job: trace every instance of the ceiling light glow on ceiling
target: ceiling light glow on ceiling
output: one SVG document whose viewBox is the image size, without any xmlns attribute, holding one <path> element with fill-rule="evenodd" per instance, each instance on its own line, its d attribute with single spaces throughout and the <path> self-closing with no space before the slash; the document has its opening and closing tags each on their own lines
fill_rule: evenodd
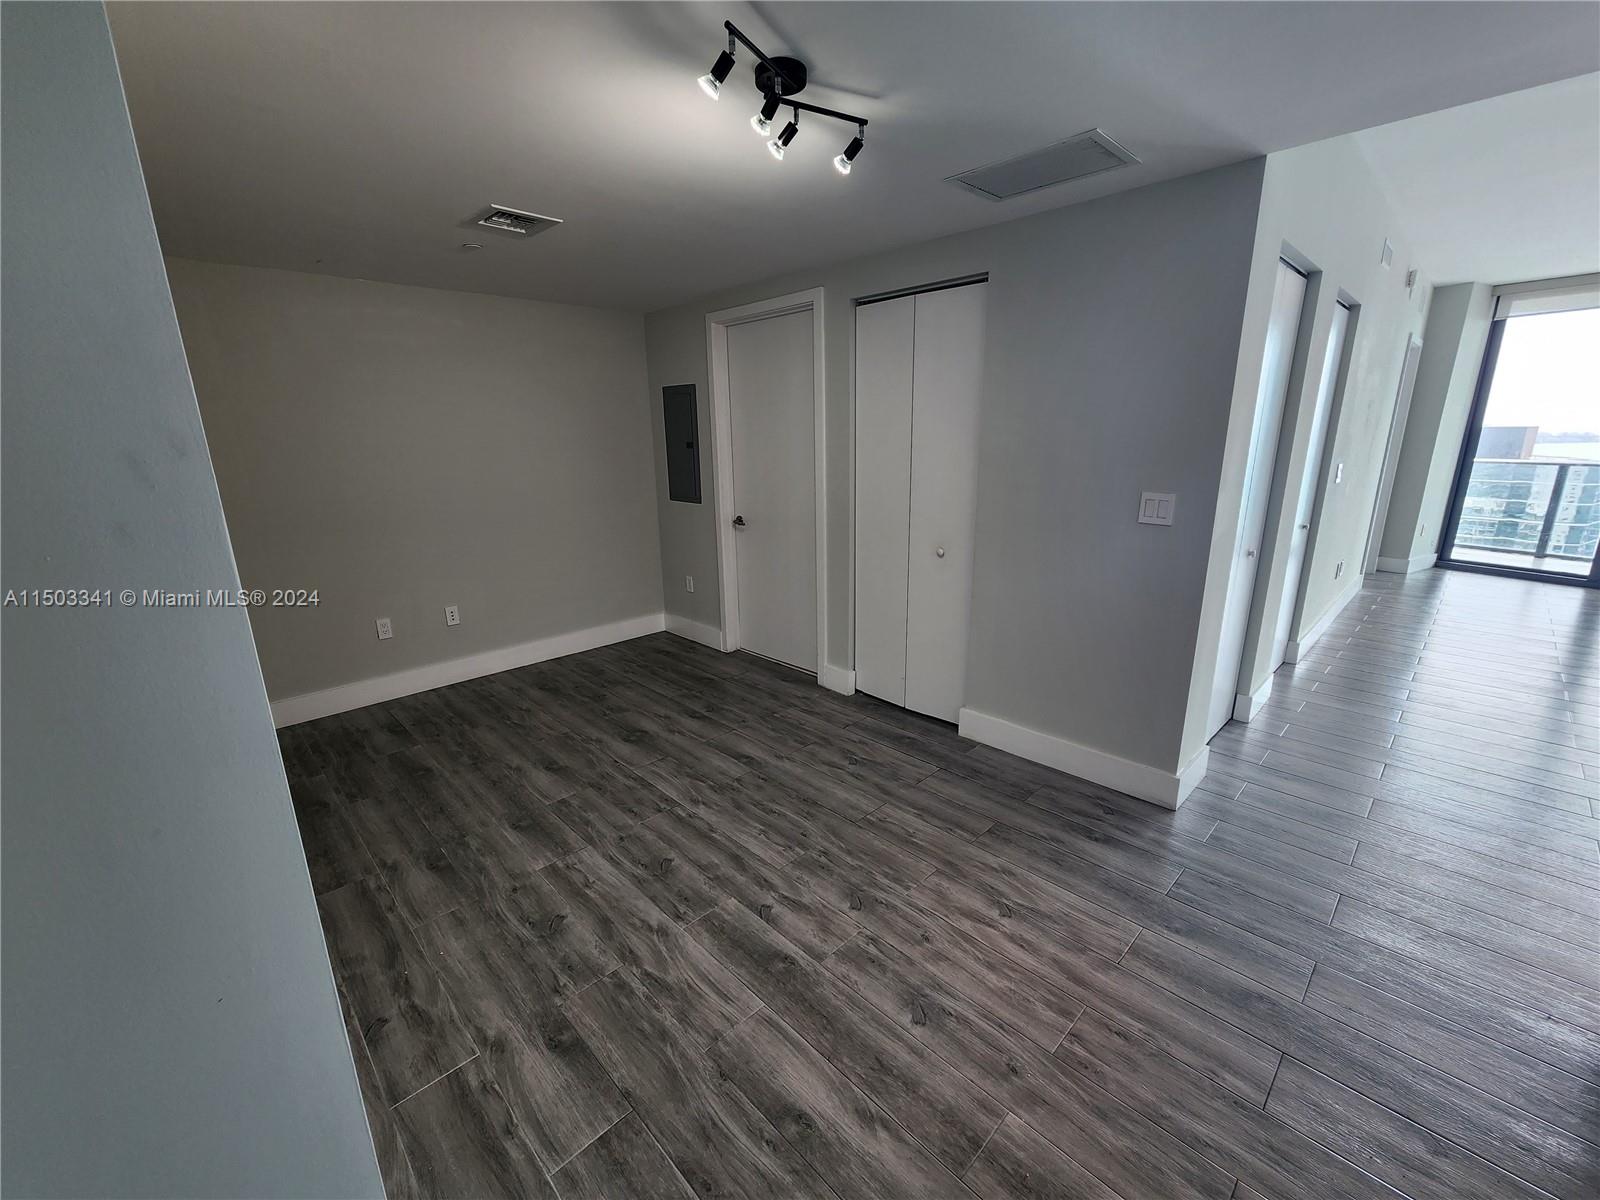
<svg viewBox="0 0 1600 1200">
<path fill-rule="evenodd" d="M 710 98 L 717 99 L 734 66 L 736 47 L 741 44 L 755 56 L 754 81 L 762 100 L 759 111 L 750 119 L 751 127 L 762 136 L 771 134 L 773 118 L 785 104 L 792 108 L 794 114 L 781 133 L 767 142 L 767 148 L 775 159 L 781 160 L 798 133 L 798 118 L 801 111 L 855 125 L 857 132 L 843 153 L 833 159 L 834 166 L 841 174 L 848 175 L 855 159 L 864 145 L 866 118 L 793 99 L 806 85 L 808 71 L 805 62 L 786 56 L 770 57 L 730 22 L 724 21 L 728 37 L 728 49 L 720 54 L 711 71 L 698 79 L 700 87 Z"/>
</svg>

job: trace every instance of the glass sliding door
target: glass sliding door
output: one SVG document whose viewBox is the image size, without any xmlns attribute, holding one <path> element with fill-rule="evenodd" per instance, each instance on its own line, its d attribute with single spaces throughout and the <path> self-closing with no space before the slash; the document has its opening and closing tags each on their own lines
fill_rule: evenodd
<svg viewBox="0 0 1600 1200">
<path fill-rule="evenodd" d="M 1441 565 L 1593 585 L 1600 581 L 1596 560 L 1600 537 L 1600 308 L 1588 303 L 1586 290 L 1569 288 L 1555 299 L 1522 294 L 1499 297 L 1440 554 Z"/>
</svg>

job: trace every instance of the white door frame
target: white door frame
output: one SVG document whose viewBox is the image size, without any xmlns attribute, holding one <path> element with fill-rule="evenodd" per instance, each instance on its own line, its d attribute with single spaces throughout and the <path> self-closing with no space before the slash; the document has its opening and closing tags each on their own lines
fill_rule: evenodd
<svg viewBox="0 0 1600 1200">
<path fill-rule="evenodd" d="M 733 524 L 733 443 L 727 331 L 733 326 L 803 311 L 812 313 L 816 548 L 817 678 L 822 682 L 826 657 L 827 605 L 826 506 L 826 409 L 824 323 L 824 289 L 816 288 L 709 313 L 706 318 L 715 486 L 714 496 L 721 611 L 721 650 L 730 651 L 741 648 L 738 596 L 737 544 Z"/>
</svg>

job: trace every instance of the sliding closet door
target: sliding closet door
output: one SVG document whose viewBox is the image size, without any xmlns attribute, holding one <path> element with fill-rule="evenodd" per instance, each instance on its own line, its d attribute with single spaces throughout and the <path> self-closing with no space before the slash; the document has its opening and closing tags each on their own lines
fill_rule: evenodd
<svg viewBox="0 0 1600 1200">
<path fill-rule="evenodd" d="M 855 561 L 856 687 L 862 692 L 899 705 L 906 703 L 907 569 L 911 483 L 913 354 L 916 299 L 911 296 L 864 305 L 856 309 L 856 450 Z"/>
<path fill-rule="evenodd" d="M 979 404 L 981 398 L 986 285 L 976 284 L 916 295 L 913 363 L 912 439 L 904 703 L 908 709 L 956 722 L 964 694 L 967 632 L 971 593 Z"/>
</svg>

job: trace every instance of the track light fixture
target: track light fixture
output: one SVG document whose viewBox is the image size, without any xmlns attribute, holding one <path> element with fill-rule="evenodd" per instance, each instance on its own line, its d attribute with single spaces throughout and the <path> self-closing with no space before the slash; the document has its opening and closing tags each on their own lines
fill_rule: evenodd
<svg viewBox="0 0 1600 1200">
<path fill-rule="evenodd" d="M 759 112 L 751 120 L 752 129 L 764 136 L 771 132 L 772 124 L 772 119 L 776 114 L 781 104 L 781 100 L 779 96 L 772 94 L 767 96 Z"/>
<path fill-rule="evenodd" d="M 798 132 L 798 111 L 796 111 L 793 118 L 787 124 L 779 136 L 768 142 L 768 149 L 776 159 L 781 161 L 789 144 L 793 141 Z"/>
<path fill-rule="evenodd" d="M 710 72 L 700 77 L 698 83 L 702 91 L 711 99 L 718 99 L 721 86 L 731 72 L 735 64 L 734 54 L 735 42 L 730 32 L 727 49 L 720 53 Z"/>
<path fill-rule="evenodd" d="M 835 168 L 843 175 L 850 174 L 854 160 L 864 146 L 864 128 L 858 127 L 857 134 L 846 147 L 844 151 L 833 160 Z"/>
<path fill-rule="evenodd" d="M 793 109 L 793 115 L 780 134 L 768 141 L 767 146 L 774 158 L 781 160 L 798 133 L 799 112 L 803 111 L 855 125 L 858 131 L 844 151 L 833 159 L 835 169 L 847 176 L 864 145 L 866 118 L 810 104 L 792 98 L 807 85 L 807 64 L 792 57 L 769 57 L 730 22 L 724 21 L 724 27 L 728 34 L 728 49 L 720 54 L 710 72 L 698 79 L 699 85 L 709 98 L 717 99 L 735 64 L 736 46 L 742 44 L 757 60 L 753 76 L 762 101 L 759 111 L 750 119 L 751 128 L 765 137 L 772 132 L 774 118 L 783 106 Z"/>
</svg>

